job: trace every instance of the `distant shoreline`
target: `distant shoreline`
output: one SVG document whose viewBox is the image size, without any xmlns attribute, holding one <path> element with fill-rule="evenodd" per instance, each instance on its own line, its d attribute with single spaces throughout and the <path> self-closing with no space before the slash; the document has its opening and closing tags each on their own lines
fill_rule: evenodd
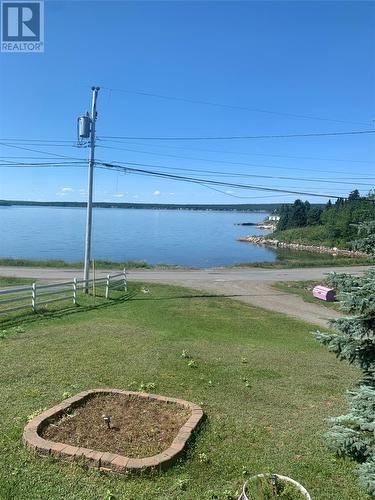
<svg viewBox="0 0 375 500">
<path fill-rule="evenodd" d="M 143 203 L 100 202 L 93 202 L 93 208 L 111 208 L 134 209 L 172 210 L 190 210 L 197 211 L 201 210 L 210 211 L 224 211 L 247 212 L 267 213 L 278 207 L 278 205 L 258 205 L 237 205 L 191 204 L 165 204 Z M 86 202 L 68 202 L 58 201 L 54 202 L 32 201 L 4 200 L 0 200 L 0 207 L 22 206 L 31 207 L 49 207 L 72 208 L 86 208 Z"/>
<path fill-rule="evenodd" d="M 145 203 L 132 203 L 110 202 L 93 202 L 94 208 L 150 209 L 161 210 L 190 210 L 197 211 L 201 210 L 210 211 L 254 212 L 259 213 L 269 213 L 279 209 L 281 203 L 273 204 L 186 204 L 167 204 Z M 35 201 L 13 200 L 0 200 L 0 207 L 22 206 L 35 207 L 55 207 L 82 208 L 86 208 L 86 202 L 52 201 Z"/>
</svg>

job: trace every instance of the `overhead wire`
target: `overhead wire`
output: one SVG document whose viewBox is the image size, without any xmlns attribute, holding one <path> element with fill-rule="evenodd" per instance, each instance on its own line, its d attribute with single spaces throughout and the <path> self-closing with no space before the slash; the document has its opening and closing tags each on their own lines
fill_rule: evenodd
<svg viewBox="0 0 375 500">
<path fill-rule="evenodd" d="M 326 158 L 311 156 L 303 156 L 287 155 L 264 153 L 260 153 L 239 151 L 215 150 L 204 148 L 194 148 L 183 146 L 169 145 L 163 144 L 152 144 L 152 147 L 187 150 L 190 151 L 194 151 L 240 155 L 249 156 L 260 156 L 280 158 L 311 160 L 335 162 L 356 163 L 374 164 L 374 160 L 362 160 L 348 159 Z M 99 135 L 96 140 L 112 143 L 116 143 L 124 145 L 137 145 L 150 147 L 150 144 L 140 143 L 136 142 L 136 143 L 126 139 L 120 140 L 116 140 L 106 139 Z"/>
<path fill-rule="evenodd" d="M 127 161 L 128 162 L 115 162 L 120 164 L 124 163 L 127 165 L 132 165 L 153 168 L 157 168 L 170 170 L 177 171 L 184 171 L 197 173 L 212 174 L 224 176 L 243 177 L 250 177 L 266 179 L 288 180 L 299 181 L 314 182 L 318 182 L 334 184 L 338 184 L 353 185 L 353 182 L 341 181 L 336 181 L 324 179 L 316 178 L 305 178 L 297 177 L 281 176 L 265 175 L 251 174 L 237 173 L 225 172 L 209 170 L 197 169 L 193 169 L 182 167 L 172 167 L 161 165 L 155 165 L 151 164 Z M 364 183 L 360 183 L 356 182 L 356 185 L 360 185 L 372 187 L 372 184 Z"/>
<path fill-rule="evenodd" d="M 230 187 L 241 189 L 247 189 L 259 191 L 286 193 L 309 196 L 332 198 L 342 198 L 340 196 L 324 193 L 314 193 L 303 191 L 299 191 L 288 189 L 275 188 L 269 187 L 244 184 L 231 183 L 227 182 L 208 179 L 197 178 L 172 174 L 163 172 L 151 171 L 143 169 L 137 169 L 130 167 L 104 162 L 96 162 L 101 168 L 124 171 L 153 177 L 168 178 L 168 179 L 194 183 L 199 184 L 205 184 Z"/>
<path fill-rule="evenodd" d="M 161 153 L 149 152 L 150 151 L 137 150 L 129 148 L 122 148 L 107 146 L 98 143 L 97 147 L 100 148 L 138 153 L 150 155 L 183 159 L 213 163 L 220 163 L 228 165 L 235 165 L 253 167 L 265 168 L 281 170 L 295 170 L 307 172 L 305 169 L 300 169 L 285 167 L 253 163 L 237 162 L 222 160 L 192 157 L 181 155 L 177 155 Z M 348 175 L 348 172 L 338 171 L 334 171 L 333 173 L 345 174 Z M 318 172 L 323 172 L 327 174 L 327 170 L 318 170 L 314 168 L 314 171 Z M 358 176 L 358 180 L 372 179 L 373 178 L 366 177 L 362 178 Z"/>
<path fill-rule="evenodd" d="M 123 136 L 102 136 L 102 138 L 111 139 L 145 140 L 175 141 L 189 141 L 212 140 L 236 140 L 259 139 L 303 138 L 314 137 L 342 136 L 372 134 L 375 133 L 375 130 L 366 130 L 364 131 L 331 132 L 322 132 L 298 134 L 298 133 L 291 134 L 255 135 L 231 136 L 200 136 L 170 137 L 145 137 Z"/>
<path fill-rule="evenodd" d="M 183 102 L 210 106 L 224 108 L 254 112 L 267 114 L 298 118 L 313 120 L 334 122 L 339 123 L 345 123 L 365 125 L 371 125 L 371 121 L 367 122 L 352 121 L 316 116 L 271 110 L 254 107 L 251 107 L 239 105 L 234 105 L 198 99 L 179 97 L 149 92 L 125 89 L 106 87 L 101 86 L 101 89 L 107 90 L 111 93 L 114 92 L 118 92 L 149 97 L 153 97 L 166 100 L 178 101 Z"/>
<path fill-rule="evenodd" d="M 336 162 L 374 164 L 374 160 L 370 160 L 327 158 L 312 156 L 305 156 L 287 155 L 264 153 L 249 152 L 239 151 L 215 150 L 204 148 L 193 148 L 184 146 L 170 145 L 162 144 L 153 144 L 152 147 L 175 149 L 179 149 L 193 151 L 198 151 L 216 153 L 233 154 L 237 155 L 256 156 L 275 157 L 280 158 L 301 159 Z M 77 148 L 77 142 L 73 140 L 41 139 L 9 138 L 0 138 L 0 142 L 24 145 L 37 145 L 36 143 L 41 146 L 53 146 L 53 143 L 63 143 Z M 129 138 L 118 138 L 118 140 L 110 139 L 105 136 L 96 136 L 97 141 L 101 142 L 102 141 L 114 143 L 124 144 L 124 141 L 129 143 Z M 130 142 L 132 145 L 150 146 L 150 144 L 138 143 L 134 143 Z M 87 146 L 86 142 L 83 146 Z M 79 146 L 81 149 L 82 145 Z"/>
<path fill-rule="evenodd" d="M 23 146 L 14 145 L 2 142 L 0 142 L 1 147 L 2 146 L 23 150 L 48 155 L 60 158 L 66 158 L 74 160 L 82 160 L 82 158 L 78 158 L 65 155 L 58 154 L 45 151 L 42 151 L 29 148 L 26 148 Z"/>
</svg>

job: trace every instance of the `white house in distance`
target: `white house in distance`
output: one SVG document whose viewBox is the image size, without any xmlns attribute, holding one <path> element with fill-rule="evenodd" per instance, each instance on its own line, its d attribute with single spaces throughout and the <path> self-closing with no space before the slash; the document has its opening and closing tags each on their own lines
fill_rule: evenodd
<svg viewBox="0 0 375 500">
<path fill-rule="evenodd" d="M 278 222 L 280 220 L 280 216 L 278 215 L 270 215 L 267 220 L 270 221 Z"/>
</svg>

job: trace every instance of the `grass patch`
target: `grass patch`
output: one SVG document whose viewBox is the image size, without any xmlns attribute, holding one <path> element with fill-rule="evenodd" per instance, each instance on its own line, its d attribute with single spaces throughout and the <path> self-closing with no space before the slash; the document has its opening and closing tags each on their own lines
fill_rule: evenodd
<svg viewBox="0 0 375 500">
<path fill-rule="evenodd" d="M 331 259 L 322 257 L 321 260 L 309 258 L 304 259 L 300 257 L 294 257 L 290 257 L 281 261 L 247 263 L 247 262 L 235 264 L 229 267 L 238 268 L 253 268 L 276 269 L 310 268 L 317 267 L 324 267 L 343 266 L 347 267 L 352 266 L 370 266 L 375 264 L 375 260 L 371 259 L 343 258 Z"/>
<path fill-rule="evenodd" d="M 95 309 L 101 309 L 109 307 L 116 303 L 126 301 L 134 295 L 135 291 L 128 290 L 128 293 L 118 288 L 118 282 L 112 282 L 109 289 L 109 298 L 105 299 L 105 284 L 102 281 L 95 286 L 95 293 L 91 285 L 87 295 L 80 288 L 77 292 L 77 300 L 75 305 L 73 302 L 73 297 L 69 287 L 53 295 L 52 298 L 59 298 L 62 300 L 46 304 L 40 304 L 41 296 L 39 291 L 36 312 L 33 312 L 31 306 L 31 294 L 22 292 L 6 295 L 6 299 L 15 299 L 25 297 L 21 300 L 8 304 L 0 304 L 0 329 L 3 328 L 3 337 L 9 333 L 6 329 L 28 323 L 34 323 L 44 319 L 62 317 Z M 6 309 L 14 307 L 16 305 L 26 306 L 19 310 L 7 312 Z M 43 300 L 50 298 L 48 294 Z"/>
<path fill-rule="evenodd" d="M 1 340 L 0 364 L 6 367 L 0 380 L 0 446 L 2 453 L 0 472 L 0 498 L 6 500 L 77 498 L 81 500 L 112 499 L 237 499 L 243 482 L 254 473 L 273 471 L 293 477 L 307 488 L 316 500 L 363 500 L 368 497 L 358 488 L 353 462 L 334 457 L 327 449 L 320 435 L 327 428 L 326 417 L 343 413 L 345 407 L 344 394 L 346 388 L 355 383 L 360 374 L 353 368 L 341 363 L 310 335 L 311 326 L 303 322 L 246 305 L 230 299 L 183 288 L 150 284 L 134 284 L 127 302 L 115 302 L 110 306 L 64 315 L 41 316 Z M 29 417 L 82 390 L 98 387 L 111 387 L 125 389 L 152 387 L 152 392 L 180 398 L 202 405 L 207 418 L 186 458 L 167 472 L 150 476 L 113 476 L 54 459 L 36 457 L 22 446 L 21 439 L 23 428 Z M 135 294 L 143 285 L 150 289 L 150 294 Z"/>
<path fill-rule="evenodd" d="M 27 285 L 31 284 L 37 280 L 33 279 L 26 278 L 10 277 L 4 277 L 0 276 L 0 288 L 5 287 L 10 287 L 20 285 Z"/>
<path fill-rule="evenodd" d="M 62 260 L 32 260 L 26 259 L 0 258 L 0 266 L 29 267 L 64 268 L 83 269 L 83 262 L 69 262 Z M 165 264 L 159 263 L 161 264 L 151 265 L 144 261 L 129 261 L 117 262 L 105 260 L 96 260 L 95 265 L 96 269 L 120 269 L 118 270 L 127 269 L 158 269 L 179 268 L 179 266 Z"/>
<path fill-rule="evenodd" d="M 336 256 L 324 253 L 312 252 L 282 248 L 275 248 L 274 251 L 276 252 L 277 260 L 273 262 L 241 263 L 232 267 L 251 267 L 283 269 L 294 268 L 340 266 L 360 266 L 375 265 L 375 257 L 352 257 Z"/>
<path fill-rule="evenodd" d="M 340 302 L 329 302 L 317 299 L 318 298 L 313 297 L 312 292 L 313 288 L 317 285 L 329 286 L 322 280 L 319 281 L 301 281 L 279 282 L 272 284 L 272 287 L 277 290 L 285 293 L 289 293 L 300 296 L 305 302 L 314 303 L 335 310 L 340 311 Z"/>
<path fill-rule="evenodd" d="M 329 235 L 329 228 L 326 226 L 317 224 L 305 227 L 288 229 L 283 231 L 275 231 L 271 237 L 271 238 L 275 238 L 285 242 L 292 243 L 319 245 L 330 247 L 344 248 L 349 248 L 350 246 L 349 242 L 338 238 L 334 238 Z"/>
</svg>

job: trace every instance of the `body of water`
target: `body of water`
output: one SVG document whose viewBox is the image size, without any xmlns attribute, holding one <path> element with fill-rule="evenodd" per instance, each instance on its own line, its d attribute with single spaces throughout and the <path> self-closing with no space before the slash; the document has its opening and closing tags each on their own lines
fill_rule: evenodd
<svg viewBox="0 0 375 500">
<path fill-rule="evenodd" d="M 228 265 L 244 262 L 274 261 L 277 257 L 275 251 L 271 249 L 238 242 L 238 237 L 250 234 L 267 234 L 251 226 L 236 226 L 235 223 L 250 222 L 261 222 L 267 215 L 262 213 L 172 210 L 120 209 L 95 208 L 93 214 L 93 231 L 92 258 L 99 260 L 124 261 L 129 260 L 143 260 L 151 264 L 163 263 L 201 268 Z M 82 261 L 84 256 L 84 239 L 86 210 L 82 208 L 36 207 L 12 206 L 14 207 L 0 207 L 0 257 L 46 260 L 51 259 L 60 259 L 70 262 Z"/>
</svg>

